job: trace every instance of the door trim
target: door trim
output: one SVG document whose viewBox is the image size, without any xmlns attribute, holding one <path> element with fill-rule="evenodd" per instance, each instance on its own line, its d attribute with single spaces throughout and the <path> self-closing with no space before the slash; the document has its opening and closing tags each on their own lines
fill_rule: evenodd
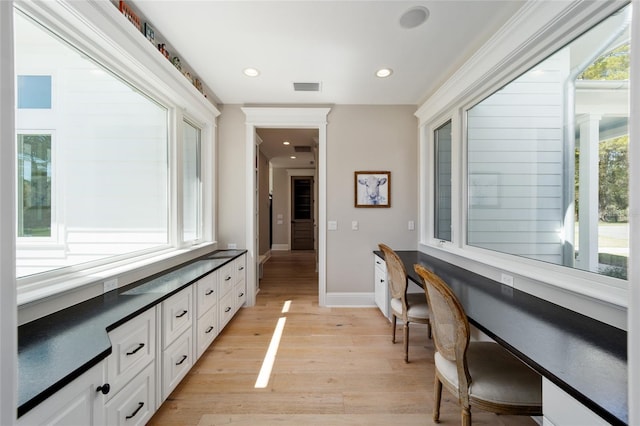
<svg viewBox="0 0 640 426">
<path fill-rule="evenodd" d="M 246 215 L 245 235 L 248 258 L 247 267 L 247 306 L 254 306 L 255 302 L 258 276 L 257 271 L 257 249 L 254 236 L 257 228 L 256 219 L 255 181 L 254 177 L 256 148 L 255 144 L 256 128 L 303 128 L 318 129 L 318 174 L 317 178 L 318 192 L 318 215 L 317 219 L 318 229 L 318 293 L 320 306 L 326 306 L 326 186 L 327 164 L 327 116 L 332 108 L 296 108 L 262 107 L 243 107 L 242 110 L 246 117 L 245 125 L 246 133 L 245 147 L 246 151 L 245 161 Z"/>
</svg>

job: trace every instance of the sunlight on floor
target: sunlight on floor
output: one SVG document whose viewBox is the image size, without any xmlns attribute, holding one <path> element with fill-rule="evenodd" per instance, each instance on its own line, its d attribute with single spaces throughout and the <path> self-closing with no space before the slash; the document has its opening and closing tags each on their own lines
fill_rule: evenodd
<svg viewBox="0 0 640 426">
<path fill-rule="evenodd" d="M 286 321 L 286 317 L 280 317 L 276 326 L 270 343 L 257 379 L 254 388 L 264 388 L 268 385 L 271 373 L 275 360 Z M 286 313 L 290 310 L 291 300 L 284 302 L 282 313 Z"/>
</svg>

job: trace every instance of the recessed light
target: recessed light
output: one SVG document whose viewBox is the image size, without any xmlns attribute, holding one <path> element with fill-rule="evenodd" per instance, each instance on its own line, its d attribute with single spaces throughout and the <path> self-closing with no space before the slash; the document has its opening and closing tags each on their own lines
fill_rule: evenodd
<svg viewBox="0 0 640 426">
<path fill-rule="evenodd" d="M 290 145 L 290 142 L 289 141 L 285 141 L 284 140 L 283 145 Z"/>
<path fill-rule="evenodd" d="M 290 159 L 296 159 L 296 156 L 290 156 Z"/>
<path fill-rule="evenodd" d="M 430 12 L 426 7 L 418 6 L 412 8 L 408 10 L 400 17 L 399 21 L 401 28 L 409 29 L 417 27 L 423 24 L 428 19 Z"/>
<path fill-rule="evenodd" d="M 380 78 L 384 78 L 388 77 L 393 73 L 392 69 L 388 68 L 383 68 L 376 71 L 375 75 Z"/>
<path fill-rule="evenodd" d="M 261 73 L 255 68 L 245 68 L 243 71 L 244 74 L 249 77 L 256 77 Z"/>
</svg>

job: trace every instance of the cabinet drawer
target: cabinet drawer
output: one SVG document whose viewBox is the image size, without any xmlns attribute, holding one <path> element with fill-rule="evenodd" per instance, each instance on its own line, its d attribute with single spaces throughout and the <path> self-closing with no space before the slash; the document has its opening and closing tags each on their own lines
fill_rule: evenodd
<svg viewBox="0 0 640 426">
<path fill-rule="evenodd" d="M 163 353 L 162 380 L 163 399 L 166 399 L 188 372 L 193 364 L 192 351 L 191 327 L 178 337 Z"/>
<path fill-rule="evenodd" d="M 156 324 L 155 309 L 150 309 L 108 333 L 112 346 L 112 353 L 107 359 L 107 382 L 112 387 L 108 395 L 109 399 L 118 393 L 121 388 L 155 359 L 156 337 Z"/>
<path fill-rule="evenodd" d="M 387 271 L 386 270 L 386 263 L 383 259 L 376 255 L 374 255 L 374 264 L 376 269 L 381 273 L 385 275 L 386 275 Z"/>
<path fill-rule="evenodd" d="M 222 266 L 219 270 L 219 277 L 220 295 L 224 296 L 228 292 L 232 289 L 235 283 L 235 273 L 234 262 L 230 262 Z"/>
<path fill-rule="evenodd" d="M 155 377 L 154 364 L 150 364 L 136 377 L 130 382 L 105 405 L 106 424 L 110 426 L 131 425 L 143 425 L 147 423 L 155 412 Z"/>
<path fill-rule="evenodd" d="M 196 297 L 197 315 L 200 317 L 217 303 L 218 295 L 218 273 L 216 271 L 200 279 L 196 284 Z"/>
<path fill-rule="evenodd" d="M 246 255 L 242 255 L 234 261 L 235 280 L 236 282 L 237 283 L 245 280 L 246 272 Z"/>
<path fill-rule="evenodd" d="M 245 281 L 243 280 L 236 283 L 235 288 L 235 293 L 236 297 L 235 302 L 235 311 L 236 311 L 245 303 L 246 299 L 246 288 Z"/>
<path fill-rule="evenodd" d="M 218 313 L 217 306 L 214 306 L 201 317 L 197 322 L 196 343 L 197 358 L 200 358 L 218 334 L 218 329 L 217 325 L 218 321 Z"/>
<path fill-rule="evenodd" d="M 219 315 L 219 330 L 222 331 L 222 330 L 233 316 L 235 313 L 235 302 L 236 296 L 235 292 L 231 291 L 226 294 L 220 301 L 218 305 Z"/>
<path fill-rule="evenodd" d="M 192 313 L 192 285 L 183 290 L 166 300 L 162 304 L 163 348 L 167 348 L 181 333 L 192 325 L 193 314 Z"/>
</svg>

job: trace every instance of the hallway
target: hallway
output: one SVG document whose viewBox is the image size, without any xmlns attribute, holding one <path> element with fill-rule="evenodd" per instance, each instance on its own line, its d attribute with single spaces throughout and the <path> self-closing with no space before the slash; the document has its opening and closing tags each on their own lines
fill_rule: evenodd
<svg viewBox="0 0 640 426">
<path fill-rule="evenodd" d="M 433 345 L 426 337 L 426 326 L 411 326 L 410 364 L 403 363 L 402 343 L 391 344 L 390 324 L 376 308 L 319 308 L 318 303 L 318 287 L 314 252 L 275 252 L 266 264 L 255 308 L 242 308 L 151 420 L 151 425 L 351 425 L 431 425 L 433 374 Z M 254 388 L 278 321 L 285 325 L 272 369 L 265 388 Z M 495 415 L 474 410 L 474 425 L 535 425 L 530 418 Z M 456 425 L 460 423 L 459 408 L 448 392 L 444 391 L 441 415 L 441 424 Z M 290 301 L 288 311 L 282 308 Z"/>
</svg>

